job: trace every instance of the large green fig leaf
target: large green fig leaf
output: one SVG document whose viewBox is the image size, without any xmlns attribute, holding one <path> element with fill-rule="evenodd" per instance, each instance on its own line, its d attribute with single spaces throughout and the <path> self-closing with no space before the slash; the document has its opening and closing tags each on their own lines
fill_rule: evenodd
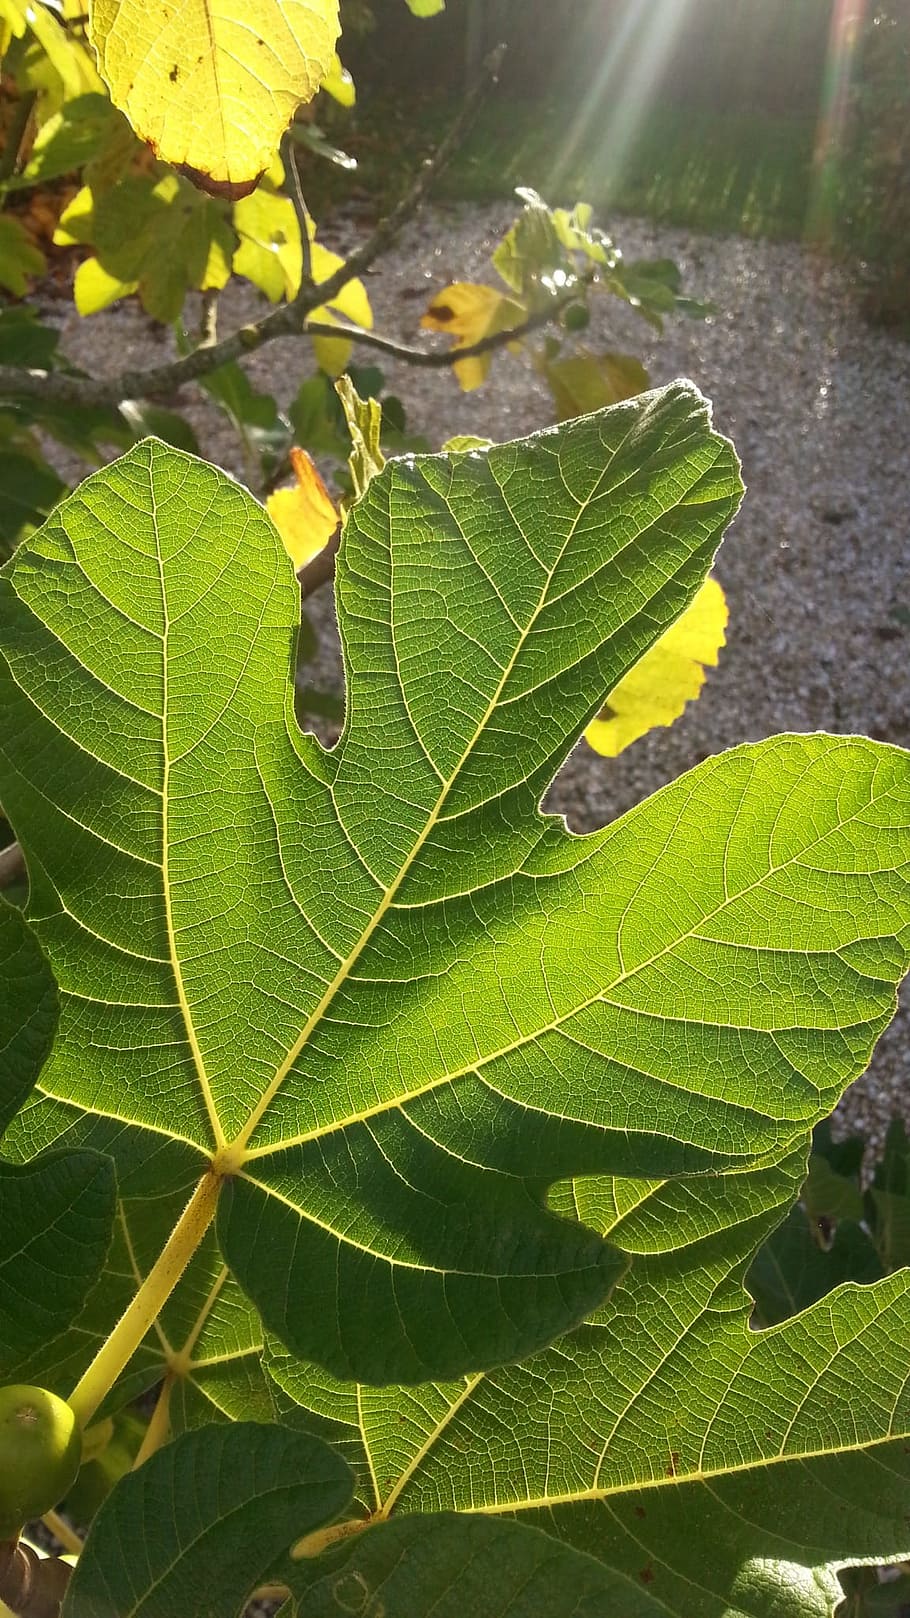
<svg viewBox="0 0 910 1618">
<path fill-rule="evenodd" d="M 836 1569 L 852 1563 L 906 1560 L 910 1550 L 910 1277 L 907 1272 L 867 1287 L 845 1286 L 797 1318 L 764 1333 L 749 1329 L 750 1305 L 740 1282 L 748 1261 L 795 1193 L 806 1160 L 799 1152 L 776 1168 L 665 1184 L 578 1182 L 568 1193 L 582 1214 L 629 1254 L 629 1269 L 607 1303 L 584 1324 L 526 1363 L 444 1385 L 353 1390 L 277 1352 L 270 1368 L 344 1451 L 356 1471 L 358 1504 L 348 1532 L 301 1544 L 296 1584 L 322 1599 L 341 1574 L 376 1588 L 404 1545 L 419 1541 L 426 1513 L 464 1513 L 461 1554 L 468 1559 L 478 1517 L 529 1524 L 601 1561 L 607 1578 L 592 1613 L 639 1618 L 831 1618 L 841 1595 Z M 388 1602 L 389 1617 L 412 1612 L 402 1567 L 400 1605 Z M 575 1612 L 567 1569 L 564 1607 L 549 1605 L 555 1618 Z M 448 1516 L 448 1552 L 455 1560 L 459 1540 Z M 493 1567 L 489 1611 L 497 1613 Z"/>
<path fill-rule="evenodd" d="M 62 1605 L 64 1618 L 176 1618 L 182 1614 L 241 1618 L 256 1587 L 291 1570 L 287 1551 L 302 1524 L 311 1530 L 335 1517 L 350 1497 L 350 1474 L 344 1462 L 320 1441 L 273 1426 L 237 1422 L 229 1427 L 187 1434 L 154 1455 L 122 1480 L 99 1511 Z"/>
<path fill-rule="evenodd" d="M 578 839 L 536 808 L 545 786 L 605 695 L 697 592 L 740 492 L 735 461 L 692 388 L 678 386 L 489 453 L 390 462 L 347 523 L 336 586 L 348 677 L 348 717 L 341 743 L 329 754 L 293 724 L 290 674 L 299 601 L 289 561 L 262 511 L 222 474 L 152 441 L 86 481 L 8 566 L 0 611 L 11 722 L 2 739 L 0 792 L 30 861 L 30 917 L 55 966 L 63 999 L 61 1031 L 42 1081 L 45 1094 L 175 1140 L 223 1178 L 217 1232 L 226 1263 L 290 1350 L 365 1383 L 457 1376 L 529 1354 L 601 1304 L 626 1262 L 598 1233 L 545 1207 L 545 1186 L 572 1174 L 675 1175 L 743 1167 L 785 1153 L 865 1066 L 904 967 L 907 757 L 872 743 L 786 737 L 709 762 L 604 832 Z"/>
</svg>

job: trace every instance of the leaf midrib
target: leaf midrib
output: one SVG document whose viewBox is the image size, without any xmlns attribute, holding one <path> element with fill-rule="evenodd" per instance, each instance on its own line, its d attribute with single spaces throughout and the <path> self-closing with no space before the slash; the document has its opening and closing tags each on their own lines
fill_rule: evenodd
<svg viewBox="0 0 910 1618">
<path fill-rule="evenodd" d="M 707 912 L 687 931 L 672 939 L 651 957 L 622 972 L 601 990 L 568 1010 L 557 1019 L 457 1070 L 443 1074 L 412 1090 L 386 1099 L 363 1111 L 244 1153 L 244 1162 L 256 1161 L 331 1135 L 405 1105 L 437 1089 L 474 1073 L 492 1090 L 497 1090 L 482 1074 L 482 1069 L 552 1032 L 562 1032 L 562 1025 L 599 1002 L 636 1015 L 661 1016 L 670 1021 L 679 1020 L 658 1012 L 644 1012 L 608 998 L 622 984 L 651 967 L 685 943 L 700 936 L 700 931 L 731 905 L 736 904 L 778 874 L 804 858 L 811 850 L 867 812 L 876 799 L 870 794 L 869 800 L 845 819 L 829 827 L 811 843 L 802 847 L 789 859 L 778 865 L 771 865 L 751 884 L 726 897 L 712 910 Z M 803 955 L 835 952 L 818 950 L 794 952 Z M 805 1121 L 794 1120 L 794 1129 L 805 1128 Z M 701 1026 L 720 1026 L 701 1019 Z M 355 957 L 344 963 L 348 969 Z M 761 947 L 742 945 L 757 950 Z M 888 980 L 872 979 L 883 983 Z"/>
<path fill-rule="evenodd" d="M 226 1142 L 207 1072 L 184 982 L 181 962 L 177 946 L 171 891 L 170 866 L 170 773 L 172 764 L 169 742 L 169 639 L 171 624 L 154 479 L 149 477 L 150 506 L 161 597 L 163 622 L 162 643 L 162 885 L 166 932 L 171 965 L 181 1014 L 200 1089 L 217 1151 L 223 1149 Z"/>
<path fill-rule="evenodd" d="M 394 902 L 395 897 L 422 848 L 438 823 L 442 809 L 463 767 L 497 708 L 500 696 L 546 604 L 552 580 L 584 514 L 595 499 L 613 467 L 617 451 L 615 449 L 596 482 L 583 501 L 578 499 L 578 509 L 558 553 L 546 574 L 536 606 L 518 640 L 483 714 L 427 816 L 424 826 L 393 881 L 386 889 L 380 902 L 356 943 L 335 974 L 242 1130 L 228 1148 L 229 1161 L 234 1172 L 248 1159 L 248 1143 L 337 992 L 350 975 L 352 968 Z M 717 444 L 718 456 L 724 446 Z"/>
<path fill-rule="evenodd" d="M 703 1434 L 697 1467 L 663 1476 L 601 1485 L 596 1481 L 609 1452 L 609 1442 L 645 1390 L 692 1329 L 691 1325 L 664 1355 L 647 1379 L 617 1416 L 609 1439 L 605 1442 L 595 1470 L 595 1480 L 591 1487 L 520 1500 L 507 1500 L 454 1508 L 460 1511 L 492 1515 L 590 1502 L 603 1502 L 610 1498 L 668 1486 L 692 1484 L 766 1469 L 772 1467 L 858 1453 L 868 1454 L 872 1449 L 910 1436 L 910 1422 L 900 1431 L 890 1430 L 877 1438 L 840 1444 L 835 1447 L 800 1450 L 785 1454 L 783 1447 L 775 1455 L 708 1468 L 701 1465 L 708 1437 L 720 1413 L 730 1387 L 743 1370 L 760 1339 L 785 1333 L 793 1324 L 789 1319 L 755 1334 L 755 1342 L 748 1341 L 723 1396 L 719 1399 Z M 453 1418 L 476 1387 L 489 1378 L 487 1373 L 479 1374 L 436 1423 L 430 1436 L 397 1480 L 383 1506 L 382 1515 L 387 1516 Z M 798 1415 L 836 1359 L 893 1308 L 906 1300 L 910 1288 L 906 1288 L 888 1301 L 874 1320 L 863 1320 L 848 1341 L 838 1341 L 826 1366 L 815 1375 L 789 1422 L 782 1443 L 789 1437 Z M 910 1376 L 907 1376 L 898 1393 L 895 1409 Z M 361 1427 L 361 1436 L 366 1450 L 366 1437 Z"/>
</svg>

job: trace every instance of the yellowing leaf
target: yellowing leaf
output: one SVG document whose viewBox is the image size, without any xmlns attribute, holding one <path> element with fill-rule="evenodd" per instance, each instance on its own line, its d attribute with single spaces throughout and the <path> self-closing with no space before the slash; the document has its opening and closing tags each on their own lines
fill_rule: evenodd
<svg viewBox="0 0 910 1618">
<path fill-rule="evenodd" d="M 352 76 L 348 70 L 344 68 L 336 52 L 321 88 L 339 104 L 348 109 L 356 104 L 356 90 Z"/>
<path fill-rule="evenodd" d="M 238 198 L 251 191 L 270 162 L 299 103 L 311 100 L 333 61 L 339 30 L 338 0 L 93 0 L 90 29 L 101 73 L 115 103 L 125 112 L 135 130 L 163 159 L 188 171 L 202 188 L 226 197 Z"/>
<path fill-rule="evenodd" d="M 180 314 L 188 288 L 221 287 L 229 279 L 233 237 L 221 208 L 172 172 L 158 180 L 149 175 L 132 175 L 99 194 L 85 185 L 61 216 L 54 239 L 58 243 L 78 242 L 94 248 L 99 271 L 84 271 L 80 281 L 80 313 L 89 314 L 136 289 L 147 312 L 160 321 L 171 321 Z"/>
<path fill-rule="evenodd" d="M 339 315 L 349 323 L 365 329 L 371 328 L 373 323 L 372 309 L 362 281 L 356 278 L 347 283 L 329 303 L 314 310 L 311 318 L 315 321 L 334 323 Z M 349 339 L 340 337 L 336 339 L 316 336 L 312 340 L 318 365 L 330 376 L 337 377 L 345 370 L 351 357 L 352 345 Z M 314 281 L 318 284 L 328 279 L 343 262 L 341 258 L 314 240 L 310 240 L 311 268 Z"/>
<path fill-rule="evenodd" d="M 365 494 L 371 480 L 386 465 L 381 446 L 382 407 L 379 401 L 371 397 L 363 399 L 348 376 L 340 376 L 335 385 L 335 390 L 341 402 L 352 443 L 348 463 L 354 489 L 354 499 L 359 500 Z"/>
<path fill-rule="evenodd" d="M 469 434 L 459 434 L 450 438 L 441 445 L 442 452 L 453 453 L 467 453 L 473 451 L 483 451 L 492 448 L 494 441 L 485 437 Z"/>
<path fill-rule="evenodd" d="M 29 28 L 45 55 L 50 72 L 58 82 L 56 86 L 47 74 L 40 75 L 39 88 L 55 102 L 102 90 L 102 86 L 89 53 L 77 39 L 68 34 L 51 10 L 36 0 L 0 0 L 0 15 L 14 37 L 22 37 Z"/>
<path fill-rule="evenodd" d="M 558 421 L 567 420 L 635 396 L 649 388 L 649 376 L 642 363 L 633 357 L 617 353 L 596 354 L 581 352 L 561 359 L 544 360 L 537 366 L 552 391 Z"/>
<path fill-rule="evenodd" d="M 299 570 L 329 542 L 338 524 L 339 516 L 319 473 L 307 452 L 295 446 L 290 451 L 290 458 L 296 481 L 292 486 L 275 490 L 266 500 L 267 510 L 293 562 L 295 570 Z"/>
<path fill-rule="evenodd" d="M 138 290 L 138 281 L 124 281 L 106 271 L 96 257 L 89 257 L 78 266 L 74 279 L 73 293 L 75 306 L 79 314 L 84 317 L 100 311 Z"/>
<path fill-rule="evenodd" d="M 527 317 L 523 306 L 498 290 L 487 285 L 471 283 L 453 283 L 436 296 L 421 320 L 421 326 L 430 330 L 443 332 L 454 338 L 458 347 L 469 347 L 488 336 L 507 330 L 521 323 Z M 454 362 L 453 368 L 462 389 L 468 392 L 481 385 L 487 376 L 492 358 L 492 352 Z"/>
<path fill-rule="evenodd" d="M 294 297 L 300 285 L 302 262 L 300 231 L 294 208 L 290 200 L 263 185 L 235 204 L 232 217 L 240 241 L 233 258 L 234 271 L 252 281 L 273 302 Z"/>
<path fill-rule="evenodd" d="M 25 6 L 22 0 L 0 0 L 0 17 L 4 25 L 4 35 L 22 39 L 26 31 Z"/>
<path fill-rule="evenodd" d="M 719 650 L 724 645 L 728 611 L 724 593 L 716 579 L 709 577 L 686 611 L 613 690 L 599 717 L 590 724 L 584 734 L 591 748 L 603 755 L 612 758 L 656 726 L 668 726 L 681 716 L 687 703 L 698 697 L 705 680 L 704 667 L 717 665 Z"/>
</svg>

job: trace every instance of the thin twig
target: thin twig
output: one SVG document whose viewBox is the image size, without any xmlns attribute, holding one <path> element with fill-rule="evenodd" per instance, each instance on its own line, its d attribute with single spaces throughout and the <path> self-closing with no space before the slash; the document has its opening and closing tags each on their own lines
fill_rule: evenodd
<svg viewBox="0 0 910 1618">
<path fill-rule="evenodd" d="M 305 329 L 308 335 L 345 338 L 355 343 L 374 348 L 415 367 L 428 368 L 448 368 L 462 360 L 489 353 L 517 341 L 555 320 L 566 304 L 577 301 L 578 293 L 576 289 L 568 296 L 536 312 L 515 326 L 486 336 L 471 344 L 447 349 L 427 350 L 403 343 L 377 332 L 339 322 L 335 323 L 309 321 Z"/>
<path fill-rule="evenodd" d="M 27 129 L 37 98 L 37 91 L 31 90 L 22 93 L 11 117 L 4 148 L 0 156 L 0 183 L 5 183 L 14 177 L 18 167 Z"/>
<path fill-rule="evenodd" d="M 465 138 L 491 85 L 495 82 L 502 56 L 501 46 L 488 59 L 482 75 L 435 154 L 423 166 L 409 189 L 389 215 L 379 222 L 367 240 L 346 259 L 332 275 L 317 285 L 303 282 L 295 299 L 211 345 L 199 347 L 174 361 L 142 370 L 131 370 L 106 380 L 7 366 L 0 367 L 0 398 L 37 398 L 48 403 L 101 406 L 119 403 L 124 399 L 173 394 L 179 387 L 280 337 L 300 334 L 311 311 L 334 300 L 348 283 L 365 272 L 384 253 L 421 206 L 431 186 Z"/>
<path fill-rule="evenodd" d="M 300 234 L 302 261 L 301 270 L 301 287 L 311 285 L 313 281 L 310 236 L 310 220 L 303 192 L 296 156 L 296 146 L 289 131 L 282 139 L 281 154 L 290 200 L 294 209 Z"/>
</svg>

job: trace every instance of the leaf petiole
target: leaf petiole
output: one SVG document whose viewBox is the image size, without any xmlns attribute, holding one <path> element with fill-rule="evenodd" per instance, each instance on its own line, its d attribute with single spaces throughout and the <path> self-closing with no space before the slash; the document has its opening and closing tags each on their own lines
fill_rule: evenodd
<svg viewBox="0 0 910 1618">
<path fill-rule="evenodd" d="M 169 1372 L 163 1382 L 144 1438 L 133 1462 L 133 1471 L 139 1467 L 167 1441 L 170 1430 L 170 1401 L 175 1379 L 173 1373 Z"/>
<path fill-rule="evenodd" d="M 223 1176 L 210 1171 L 200 1180 L 155 1264 L 139 1288 L 130 1304 L 73 1391 L 68 1401 L 81 1427 L 86 1426 L 129 1361 L 157 1317 L 199 1245 L 214 1216 Z"/>
</svg>

